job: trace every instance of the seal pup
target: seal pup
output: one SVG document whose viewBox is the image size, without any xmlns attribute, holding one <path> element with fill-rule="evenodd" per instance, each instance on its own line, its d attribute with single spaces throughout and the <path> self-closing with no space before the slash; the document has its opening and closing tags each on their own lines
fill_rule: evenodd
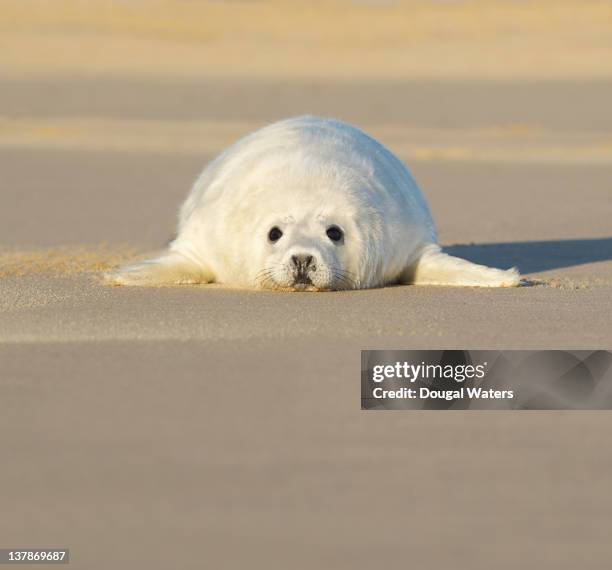
<svg viewBox="0 0 612 570">
<path fill-rule="evenodd" d="M 304 115 L 277 122 L 250 134 L 227 149 L 204 169 L 180 210 L 177 236 L 158 257 L 126 266 L 107 276 L 108 282 L 119 285 L 140 286 L 210 283 L 215 282 L 232 286 L 291 291 L 323 291 L 372 288 L 393 284 L 506 287 L 519 285 L 517 269 L 503 270 L 487 267 L 445 254 L 437 244 L 436 230 L 426 202 L 416 183 L 403 163 L 381 144 L 357 128 L 340 121 Z"/>
</svg>

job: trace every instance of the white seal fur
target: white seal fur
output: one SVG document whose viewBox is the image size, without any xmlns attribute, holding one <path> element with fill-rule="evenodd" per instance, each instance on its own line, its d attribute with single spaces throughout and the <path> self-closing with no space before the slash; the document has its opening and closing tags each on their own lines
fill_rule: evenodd
<svg viewBox="0 0 612 570">
<path fill-rule="evenodd" d="M 493 287 L 516 286 L 519 282 L 518 271 L 485 267 L 443 253 L 437 243 L 435 227 L 424 197 L 406 167 L 385 147 L 358 129 L 340 121 L 304 116 L 281 121 L 250 134 L 229 148 L 203 170 L 180 211 L 177 237 L 159 257 L 124 267 L 108 277 L 111 283 L 123 285 L 144 285 L 221 283 L 233 286 L 287 290 L 313 290 L 320 291 L 379 287 L 394 283 Z"/>
</svg>

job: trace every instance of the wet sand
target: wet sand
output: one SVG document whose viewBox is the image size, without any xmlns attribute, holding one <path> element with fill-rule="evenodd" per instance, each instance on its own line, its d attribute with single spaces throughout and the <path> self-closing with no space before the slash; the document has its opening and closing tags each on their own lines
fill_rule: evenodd
<svg viewBox="0 0 612 570">
<path fill-rule="evenodd" d="M 2 184 L 0 199 L 0 351 L 3 402 L 0 423 L 4 458 L 0 481 L 5 494 L 0 530 L 4 546 L 70 546 L 74 568 L 185 568 L 218 567 L 365 568 L 370 566 L 436 568 L 600 568 L 612 561 L 607 532 L 612 509 L 607 492 L 611 462 L 606 453 L 609 415 L 590 413 L 366 413 L 359 410 L 359 350 L 369 348 L 610 348 L 612 284 L 611 190 L 612 162 L 603 141 L 610 133 L 605 106 L 590 105 L 582 130 L 572 123 L 573 95 L 577 90 L 596 101 L 602 89 L 576 83 L 557 99 L 557 114 L 546 104 L 551 85 L 530 86 L 531 101 L 541 101 L 539 108 L 515 106 L 509 121 L 499 99 L 474 96 L 499 92 L 497 85 L 471 91 L 468 84 L 423 84 L 421 90 L 435 95 L 420 103 L 420 122 L 398 100 L 410 90 L 386 90 L 390 107 L 371 106 L 374 88 L 354 95 L 345 116 L 336 97 L 347 86 L 322 83 L 318 103 L 309 107 L 301 89 L 286 87 L 277 112 L 273 98 L 251 111 L 221 104 L 224 94 L 244 87 L 211 82 L 202 91 L 217 107 L 177 105 L 183 85 L 136 119 L 121 114 L 117 101 L 139 100 L 148 84 L 119 83 L 95 104 L 97 121 L 116 128 L 90 132 L 82 115 L 87 106 L 73 80 L 54 80 L 46 87 L 62 94 L 46 107 L 32 94 L 31 83 L 15 83 L 1 95 L 14 120 L 57 121 L 58 129 L 29 129 L 21 140 L 0 132 Z M 229 290 L 216 286 L 145 289 L 109 288 L 100 284 L 100 272 L 131 256 L 160 248 L 173 233 L 176 209 L 202 165 L 230 138 L 290 110 L 326 112 L 372 129 L 407 161 L 430 202 L 445 246 L 463 257 L 503 267 L 518 266 L 534 285 L 508 290 L 395 287 L 370 291 L 323 294 L 283 294 Z M 474 113 L 472 131 L 457 112 L 454 125 L 436 102 L 443 97 Z M 579 135 L 599 151 L 566 161 Z M 63 128 L 70 118 L 62 106 L 73 94 L 77 131 Z M 150 149 L 150 134 L 157 128 L 158 145 Z M 503 163 L 495 159 L 494 149 L 509 155 Z M 253 92 L 266 92 L 266 82 L 253 85 Z"/>
</svg>

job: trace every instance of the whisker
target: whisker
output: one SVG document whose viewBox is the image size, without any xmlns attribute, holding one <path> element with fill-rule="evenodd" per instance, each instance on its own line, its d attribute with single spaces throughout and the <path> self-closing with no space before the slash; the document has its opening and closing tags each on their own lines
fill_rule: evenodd
<svg viewBox="0 0 612 570">
<path fill-rule="evenodd" d="M 278 290 L 278 285 L 273 277 L 274 273 L 274 269 L 280 265 L 279 263 L 275 263 L 270 266 L 265 267 L 259 271 L 257 273 L 254 278 L 255 284 L 262 288 L 267 289 Z"/>
<path fill-rule="evenodd" d="M 356 288 L 356 282 L 353 276 L 354 274 L 350 271 L 337 268 L 333 268 L 330 273 L 336 281 L 336 285 L 338 290 L 347 290 Z"/>
</svg>

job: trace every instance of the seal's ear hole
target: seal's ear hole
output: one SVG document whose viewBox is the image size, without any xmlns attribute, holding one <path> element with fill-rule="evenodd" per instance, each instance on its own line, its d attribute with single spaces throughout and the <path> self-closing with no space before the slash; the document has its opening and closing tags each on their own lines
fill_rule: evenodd
<svg viewBox="0 0 612 570">
<path fill-rule="evenodd" d="M 283 233 L 277 226 L 273 226 L 270 230 L 268 234 L 268 239 L 273 243 L 277 242 L 281 237 L 282 237 Z"/>
<path fill-rule="evenodd" d="M 343 239 L 344 235 L 342 231 L 338 226 L 332 225 L 326 231 L 326 233 L 330 240 L 334 242 L 339 242 Z"/>
</svg>

